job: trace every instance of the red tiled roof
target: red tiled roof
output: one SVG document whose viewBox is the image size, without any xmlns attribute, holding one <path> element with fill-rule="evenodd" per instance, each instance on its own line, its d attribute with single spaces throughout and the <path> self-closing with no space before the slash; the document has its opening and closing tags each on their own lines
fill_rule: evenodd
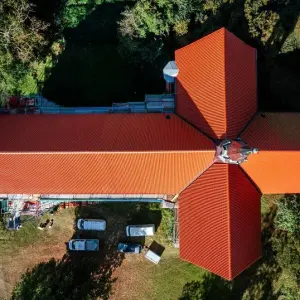
<svg viewBox="0 0 300 300">
<path fill-rule="evenodd" d="M 0 179 L 0 193 L 87 194 L 91 193 L 104 194 L 176 194 L 182 190 L 212 163 L 215 152 L 213 142 L 175 115 L 169 120 L 160 114 L 138 114 L 128 115 L 119 114 L 115 115 L 56 115 L 6 116 L 0 119 L 1 132 L 0 159 L 1 170 Z"/>
<path fill-rule="evenodd" d="M 260 151 L 258 154 L 249 156 L 249 161 L 242 164 L 242 167 L 247 174 L 258 187 L 263 194 L 270 194 L 293 193 L 300 193 L 300 176 L 299 172 L 300 168 L 300 151 Z"/>
<path fill-rule="evenodd" d="M 187 188 L 183 191 L 179 197 L 179 216 L 180 256 L 181 258 L 206 269 L 227 279 L 232 279 L 240 273 L 261 256 L 261 252 L 260 241 L 261 237 L 260 220 L 260 193 L 257 191 L 238 165 L 214 164 Z"/>
<path fill-rule="evenodd" d="M 222 28 L 189 45 L 180 49 L 175 52 L 175 58 L 179 71 L 176 83 L 177 103 L 177 113 L 190 122 L 209 136 L 216 139 L 231 138 L 235 138 L 255 113 L 257 108 L 256 69 L 256 50 L 246 44 L 224 28 Z"/>
<path fill-rule="evenodd" d="M 300 151 L 300 113 L 258 113 L 244 131 L 241 136 L 250 146 L 257 147 L 261 151 Z"/>
<path fill-rule="evenodd" d="M 185 122 L 175 114 L 170 114 L 170 119 L 166 119 L 164 114 L 90 114 L 88 115 L 2 115 L 0 118 L 0 152 L 50 152 L 54 151 L 65 152 L 78 152 L 89 151 L 104 152 L 145 151 L 181 151 L 204 150 L 214 150 L 213 142 L 204 136 L 197 130 Z"/>
<path fill-rule="evenodd" d="M 259 154 L 249 156 L 249 161 L 241 165 L 248 175 L 260 189 L 264 194 L 281 193 L 300 193 L 300 114 L 294 113 L 267 113 L 265 114 L 257 114 L 253 121 L 249 125 L 243 133 L 242 137 L 250 146 L 259 148 Z"/>
</svg>

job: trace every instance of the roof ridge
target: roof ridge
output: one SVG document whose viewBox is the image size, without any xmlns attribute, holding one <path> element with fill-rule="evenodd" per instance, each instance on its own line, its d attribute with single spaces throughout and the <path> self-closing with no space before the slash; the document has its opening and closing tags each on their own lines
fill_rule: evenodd
<svg viewBox="0 0 300 300">
<path fill-rule="evenodd" d="M 208 149 L 206 150 L 176 150 L 146 151 L 35 151 L 15 152 L 11 152 L 7 151 L 3 152 L 0 151 L 0 155 L 33 155 L 31 154 L 40 155 L 46 155 L 53 154 L 51 155 L 58 154 L 56 155 L 66 154 L 71 155 L 78 154 L 76 155 L 83 154 L 137 154 L 154 153 L 152 154 L 164 153 L 168 154 L 169 153 L 192 153 L 211 152 L 215 152 L 215 149 Z"/>
<path fill-rule="evenodd" d="M 231 247 L 231 222 L 230 215 L 231 217 L 230 210 L 230 190 L 229 192 L 230 186 L 230 182 L 229 169 L 230 165 L 227 164 L 226 166 L 227 180 L 227 192 L 226 190 L 227 198 L 227 204 L 228 222 L 228 253 L 229 259 L 228 263 L 229 267 L 229 277 L 232 278 L 232 267 L 231 260 L 232 262 Z"/>
<path fill-rule="evenodd" d="M 224 54 L 223 52 L 224 58 L 223 62 L 224 64 L 224 78 L 223 76 L 224 82 L 224 93 L 225 97 L 224 102 L 224 112 L 225 116 L 224 120 L 225 126 L 224 125 L 225 131 L 226 138 L 227 136 L 228 126 L 227 121 L 227 90 L 226 81 L 227 83 L 226 76 L 226 50 L 227 52 L 226 45 L 226 35 L 227 31 L 225 27 L 224 28 L 224 37 L 223 35 L 224 41 L 223 39 L 224 45 L 223 43 L 224 49 Z"/>
</svg>

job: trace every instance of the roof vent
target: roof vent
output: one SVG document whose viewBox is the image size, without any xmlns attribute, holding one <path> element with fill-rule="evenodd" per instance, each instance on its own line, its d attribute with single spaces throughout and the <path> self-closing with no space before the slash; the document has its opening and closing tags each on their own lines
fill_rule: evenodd
<svg viewBox="0 0 300 300">
<path fill-rule="evenodd" d="M 256 154 L 258 153 L 258 149 L 249 147 L 247 144 L 240 139 L 232 140 L 226 139 L 219 142 L 221 143 L 217 145 L 216 154 L 216 161 L 231 164 L 240 164 L 248 160 L 248 156 L 252 154 Z"/>
<path fill-rule="evenodd" d="M 177 66 L 175 61 L 169 61 L 165 67 L 164 66 L 163 73 L 165 81 L 169 83 L 173 83 L 179 72 L 179 70 Z"/>
</svg>

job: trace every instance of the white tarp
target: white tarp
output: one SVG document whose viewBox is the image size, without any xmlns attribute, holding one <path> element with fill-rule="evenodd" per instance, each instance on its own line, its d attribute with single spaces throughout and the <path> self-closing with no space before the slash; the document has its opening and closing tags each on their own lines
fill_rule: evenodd
<svg viewBox="0 0 300 300">
<path fill-rule="evenodd" d="M 156 264 L 158 264 L 161 258 L 161 257 L 153 252 L 154 251 L 148 250 L 145 255 L 146 258 L 152 262 Z"/>
</svg>

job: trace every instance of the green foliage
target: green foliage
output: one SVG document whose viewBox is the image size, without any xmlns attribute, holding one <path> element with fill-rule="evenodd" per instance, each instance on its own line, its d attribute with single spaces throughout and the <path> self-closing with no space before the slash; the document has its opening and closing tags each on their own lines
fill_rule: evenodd
<svg viewBox="0 0 300 300">
<path fill-rule="evenodd" d="M 295 289 L 288 287 L 283 287 L 281 290 L 281 296 L 283 296 L 285 300 L 300 300 L 300 293 L 295 292 Z"/>
<path fill-rule="evenodd" d="M 167 35 L 175 24 L 181 22 L 187 23 L 191 12 L 191 7 L 189 1 L 185 0 L 161 0 L 153 2 L 145 0 L 140 0 L 131 8 L 127 7 L 127 9 L 122 13 L 123 17 L 122 21 L 120 23 L 120 32 L 123 37 L 127 36 L 130 38 L 145 38 L 149 35 L 159 36 L 163 36 Z"/>
<path fill-rule="evenodd" d="M 68 0 L 64 6 L 62 13 L 59 20 L 58 21 L 62 23 L 63 28 L 73 28 L 77 27 L 79 23 L 87 17 L 90 13 L 96 9 L 97 5 L 101 4 L 104 0 L 94 0 L 96 1 L 88 0 Z"/>
<path fill-rule="evenodd" d="M 30 14 L 33 12 L 33 6 L 26 0 L 3 0 L 0 4 L 0 53 L 4 54 L 7 53 L 11 53 L 13 57 L 23 62 L 28 62 L 37 59 L 37 55 L 40 51 L 47 43 L 44 34 L 48 26 L 47 24 L 39 20 Z"/>
<path fill-rule="evenodd" d="M 90 11 L 88 7 L 84 5 L 80 6 L 66 6 L 63 17 L 63 26 L 66 27 L 74 28 L 75 27 L 83 20 Z"/>
<path fill-rule="evenodd" d="M 249 33 L 255 38 L 259 38 L 263 44 L 268 41 L 274 30 L 274 28 L 277 23 L 279 19 L 278 13 L 273 11 L 268 8 L 274 0 L 245 0 L 245 16 L 248 22 L 249 29 Z"/>
<path fill-rule="evenodd" d="M 183 35 L 187 33 L 193 8 L 190 0 L 161 0 L 151 2 L 147 0 L 136 1 L 136 4 L 132 7 L 127 7 L 122 14 L 122 19 L 119 24 L 120 44 L 120 52 L 129 57 L 133 57 L 132 62 L 147 61 L 152 63 L 162 54 L 163 42 L 173 29 L 178 36 Z"/>
<path fill-rule="evenodd" d="M 284 42 L 282 46 L 281 51 L 282 53 L 286 53 L 294 51 L 296 49 L 300 49 L 300 17 L 299 17 L 294 30 L 290 33 Z"/>
<path fill-rule="evenodd" d="M 274 223 L 276 230 L 273 235 L 272 240 L 272 244 L 273 248 L 276 252 L 276 260 L 282 271 L 280 279 L 281 293 L 290 299 L 296 299 L 300 297 L 299 291 L 300 285 L 300 208 L 300 199 L 299 195 L 286 195 L 284 198 L 277 202 L 278 210 Z"/>
<path fill-rule="evenodd" d="M 261 200 L 261 214 L 264 215 L 268 213 L 270 208 L 269 206 L 268 199 L 262 195 Z"/>
<path fill-rule="evenodd" d="M 34 7 L 26 0 L 5 0 L 0 3 L 0 99 L 3 103 L 9 94 L 18 93 L 22 93 L 23 91 L 36 92 L 37 90 L 36 82 L 32 75 L 35 69 L 33 65 L 40 61 L 41 53 L 47 45 L 47 41 L 45 35 L 48 25 L 42 21 L 32 16 Z"/>
<path fill-rule="evenodd" d="M 4 52 L 1 54 L 0 52 L 0 99 L 1 103 L 4 103 L 9 94 L 16 93 L 19 89 L 20 85 L 29 72 L 29 68 L 25 64 L 15 61 L 12 54 L 9 52 Z"/>
<path fill-rule="evenodd" d="M 172 245 L 173 243 L 173 237 L 174 217 L 174 211 L 173 209 L 161 208 L 161 205 L 158 203 L 152 203 L 146 206 L 151 210 L 149 211 L 156 211 L 160 212 L 161 216 L 161 220 L 158 228 L 157 229 L 156 237 L 159 241 L 160 242 L 165 245 Z"/>
<path fill-rule="evenodd" d="M 300 196 L 298 195 L 289 195 L 277 202 L 278 210 L 277 215 L 275 219 L 275 227 L 280 230 L 286 231 L 291 234 L 298 236 L 300 235 Z"/>
</svg>

